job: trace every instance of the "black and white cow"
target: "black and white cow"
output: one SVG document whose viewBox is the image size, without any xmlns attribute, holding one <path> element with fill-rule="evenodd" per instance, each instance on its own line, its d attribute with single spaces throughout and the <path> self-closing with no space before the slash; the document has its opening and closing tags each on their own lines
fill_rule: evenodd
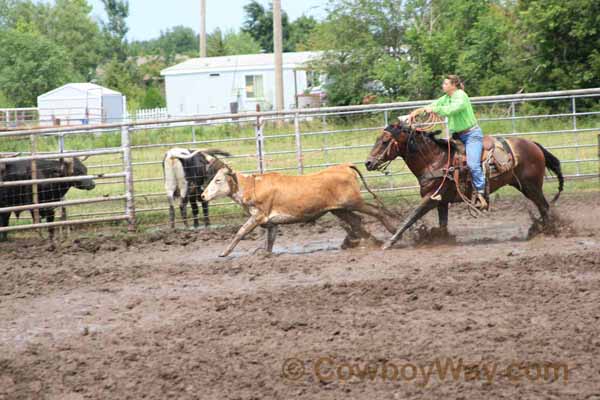
<svg viewBox="0 0 600 400">
<path fill-rule="evenodd" d="M 231 156 L 228 152 L 217 149 L 205 149 L 191 150 L 180 148 L 173 148 L 166 152 L 163 163 L 165 187 L 169 203 L 170 228 L 175 228 L 175 204 L 178 200 L 183 221 L 186 228 L 188 227 L 186 207 L 189 200 L 191 204 L 195 229 L 199 227 L 198 212 L 198 202 L 205 187 L 224 164 L 215 156 Z M 207 201 L 201 201 L 203 210 L 205 227 L 210 225 Z"/>
<path fill-rule="evenodd" d="M 87 175 L 87 168 L 79 158 L 69 158 L 62 161 L 56 160 L 36 160 L 37 179 L 45 179 Z M 95 184 L 92 179 L 83 179 L 75 181 L 67 182 L 43 183 L 38 184 L 38 198 L 40 203 L 58 202 L 63 198 L 71 187 L 83 190 L 94 190 Z M 32 185 L 0 187 L 0 208 L 33 204 Z M 26 160 L 7 163 L 0 163 L 0 182 L 32 180 L 31 161 Z M 54 222 L 54 208 L 43 208 L 39 210 L 40 216 L 50 222 Z M 0 213 L 0 227 L 7 227 L 9 223 L 11 212 Z M 6 232 L 0 232 L 0 240 L 5 240 L 7 236 Z M 54 228 L 49 228 L 50 238 L 53 238 Z"/>
</svg>

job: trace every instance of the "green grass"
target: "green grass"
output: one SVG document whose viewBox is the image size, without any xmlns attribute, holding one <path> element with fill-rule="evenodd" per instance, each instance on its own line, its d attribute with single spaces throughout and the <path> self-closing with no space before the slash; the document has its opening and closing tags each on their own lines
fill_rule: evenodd
<svg viewBox="0 0 600 400">
<path fill-rule="evenodd" d="M 360 162 L 361 166 L 383 125 L 383 113 L 374 113 L 369 116 L 328 117 L 325 124 L 319 117 L 301 123 L 304 174 L 323 169 L 323 165 L 347 162 Z M 163 187 L 161 162 L 165 151 L 174 143 L 191 142 L 193 135 L 191 127 L 179 128 L 165 128 L 132 132 L 131 140 L 133 145 L 132 156 L 134 163 L 151 163 L 134 166 L 136 206 L 139 227 L 143 229 L 165 227 L 168 218 L 167 205 Z M 226 161 L 238 171 L 255 171 L 258 165 L 253 124 L 228 123 L 214 126 L 199 126 L 195 128 L 196 143 L 179 147 L 217 147 L 239 156 Z M 563 161 L 563 174 L 599 174 L 600 165 L 596 160 L 578 164 L 568 162 L 575 159 L 597 159 L 600 128 L 591 132 L 528 135 L 523 137 L 536 141 L 549 148 L 579 144 L 589 146 L 581 149 L 558 148 L 549 150 Z M 298 165 L 293 123 L 287 122 L 281 126 L 269 120 L 264 126 L 265 166 L 267 171 L 277 170 L 287 174 L 298 174 Z M 513 132 L 533 132 L 572 129 L 573 123 L 571 117 L 546 119 L 511 121 L 480 122 L 485 134 L 509 134 Z M 81 134 L 64 137 L 66 151 L 119 147 L 121 142 L 120 131 L 100 134 Z M 402 159 L 390 164 L 390 176 L 381 176 L 377 173 L 366 173 L 370 187 L 381 189 L 417 185 L 416 179 L 404 165 Z M 69 218 L 87 218 L 100 212 L 102 217 L 124 213 L 124 201 L 74 206 L 68 209 Z M 68 192 L 67 200 L 121 195 L 125 192 L 122 179 L 99 180 L 96 189 L 89 192 L 73 189 Z M 226 200 L 218 200 L 211 209 L 212 221 L 218 224 L 238 224 L 242 217 L 240 208 Z M 120 153 L 91 157 L 86 162 L 92 174 L 114 173 L 123 171 Z M 596 178 L 567 182 L 566 191 L 584 191 L 599 190 L 600 180 Z M 7 140 L 1 145 L 0 151 L 29 151 L 29 140 Z M 398 197 L 417 198 L 416 190 L 397 190 L 382 193 L 387 202 L 398 202 Z M 58 144 L 57 138 L 38 139 L 37 151 L 56 151 Z M 578 128 L 591 128 L 600 127 L 600 118 L 577 117 Z M 488 117 L 504 115 L 505 111 L 488 107 L 485 111 Z M 544 188 L 550 194 L 556 191 L 557 181 L 549 181 Z M 520 195 L 513 189 L 507 188 L 500 191 L 501 196 Z M 335 130 L 355 129 L 366 128 L 357 132 L 342 132 L 320 133 Z M 135 148 L 148 145 L 157 145 L 149 148 Z M 360 148 L 348 148 L 352 146 L 365 146 Z M 20 223 L 30 223 L 24 218 Z M 536 114 L 538 110 L 531 110 L 531 114 Z"/>
</svg>

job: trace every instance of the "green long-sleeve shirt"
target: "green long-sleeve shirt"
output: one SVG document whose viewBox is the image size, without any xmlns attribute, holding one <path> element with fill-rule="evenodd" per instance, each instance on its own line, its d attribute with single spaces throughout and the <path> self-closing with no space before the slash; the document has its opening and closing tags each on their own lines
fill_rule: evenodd
<svg viewBox="0 0 600 400">
<path fill-rule="evenodd" d="M 432 110 L 437 114 L 444 117 L 448 117 L 448 125 L 450 132 L 458 132 L 466 130 L 476 125 L 477 121 L 473 111 L 469 97 L 463 90 L 457 89 L 451 96 L 445 95 L 440 98 L 431 104 Z"/>
</svg>

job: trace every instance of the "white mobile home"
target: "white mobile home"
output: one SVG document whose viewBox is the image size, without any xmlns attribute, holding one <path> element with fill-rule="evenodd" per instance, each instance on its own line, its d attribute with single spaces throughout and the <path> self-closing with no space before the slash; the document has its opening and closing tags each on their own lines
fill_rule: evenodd
<svg viewBox="0 0 600 400">
<path fill-rule="evenodd" d="M 96 124 L 116 122 L 121 122 L 125 115 L 125 97 L 119 92 L 91 83 L 69 83 L 37 97 L 40 125 L 49 126 L 56 124 L 65 125 L 75 125 Z"/>
<path fill-rule="evenodd" d="M 194 58 L 166 69 L 161 72 L 165 79 L 167 107 L 170 116 L 200 115 L 229 113 L 233 111 L 254 111 L 259 103 L 261 110 L 271 110 L 275 101 L 274 54 L 255 54 L 218 57 Z M 296 107 L 298 95 L 316 85 L 315 74 L 306 70 L 308 62 L 317 58 L 321 54 L 318 52 L 283 53 L 284 107 L 288 109 Z"/>
</svg>

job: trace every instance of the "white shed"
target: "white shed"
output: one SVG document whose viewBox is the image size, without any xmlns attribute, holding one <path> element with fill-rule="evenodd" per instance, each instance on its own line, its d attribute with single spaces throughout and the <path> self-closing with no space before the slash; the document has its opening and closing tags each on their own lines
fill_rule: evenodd
<svg viewBox="0 0 600 400">
<path fill-rule="evenodd" d="M 70 83 L 38 96 L 37 100 L 39 113 L 40 125 L 49 126 L 58 123 L 65 125 L 100 124 L 105 123 L 120 122 L 125 118 L 126 110 L 126 104 L 125 97 L 119 92 L 91 83 Z"/>
<path fill-rule="evenodd" d="M 165 78 L 167 107 L 169 116 L 200 115 L 229 113 L 236 110 L 243 111 L 254 111 L 259 103 L 262 110 L 271 110 L 275 102 L 274 54 L 255 54 L 217 57 L 195 58 L 165 69 L 161 73 Z M 318 85 L 318 77 L 315 73 L 306 70 L 308 62 L 319 57 L 321 52 L 283 53 L 284 106 L 287 110 L 297 106 L 297 95 L 303 94 L 307 90 Z"/>
</svg>

